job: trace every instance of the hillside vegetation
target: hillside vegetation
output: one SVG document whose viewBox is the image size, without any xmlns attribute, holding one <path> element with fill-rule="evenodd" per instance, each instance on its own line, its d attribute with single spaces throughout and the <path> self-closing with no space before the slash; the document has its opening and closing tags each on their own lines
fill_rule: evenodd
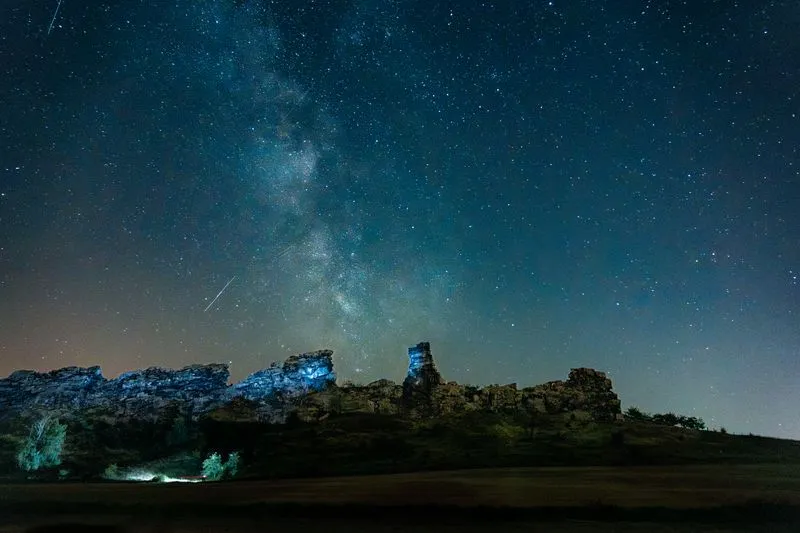
<svg viewBox="0 0 800 533">
<path fill-rule="evenodd" d="M 544 415 L 531 419 L 513 413 L 474 412 L 416 421 L 398 416 L 371 414 L 345 414 L 310 423 L 293 418 L 282 424 L 204 418 L 194 423 L 181 418 L 114 423 L 90 417 L 69 422 L 60 466 L 43 470 L 33 473 L 22 473 L 15 458 L 28 433 L 26 420 L 18 420 L 0 429 L 0 473 L 7 478 L 101 480 L 112 469 L 116 472 L 146 472 L 171 477 L 198 476 L 204 459 L 216 452 L 226 457 L 235 452 L 241 460 L 239 478 L 276 478 L 333 475 L 345 475 L 506 466 L 552 466 L 795 463 L 800 464 L 800 442 L 664 426 L 641 420 L 599 422 L 570 415 Z"/>
</svg>

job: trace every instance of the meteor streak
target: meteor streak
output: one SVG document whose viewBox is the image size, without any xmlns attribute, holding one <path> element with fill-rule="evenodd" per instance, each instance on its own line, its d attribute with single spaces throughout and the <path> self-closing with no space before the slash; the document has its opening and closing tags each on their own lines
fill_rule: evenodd
<svg viewBox="0 0 800 533">
<path fill-rule="evenodd" d="M 47 35 L 49 36 L 51 32 L 59 10 L 63 0 L 59 0 L 55 11 L 48 28 Z"/>
<path fill-rule="evenodd" d="M 205 309 L 204 312 L 207 312 L 222 294 L 234 280 L 236 276 L 233 276 L 225 285 L 219 292 L 216 296 L 209 304 Z"/>
</svg>

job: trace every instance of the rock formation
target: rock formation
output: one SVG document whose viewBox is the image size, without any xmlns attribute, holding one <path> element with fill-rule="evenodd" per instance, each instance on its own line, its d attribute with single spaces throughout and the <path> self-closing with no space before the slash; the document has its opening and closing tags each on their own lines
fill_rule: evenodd
<svg viewBox="0 0 800 533">
<path fill-rule="evenodd" d="M 228 386 L 229 372 L 226 364 L 193 365 L 177 370 L 156 367 L 128 372 L 109 380 L 104 378 L 99 367 L 69 367 L 45 373 L 23 370 L 12 373 L 8 378 L 0 379 L 0 418 L 33 414 L 46 411 L 64 415 L 89 410 L 117 418 L 154 418 L 169 406 L 175 406 L 184 414 L 198 416 L 224 405 L 237 396 L 248 400 L 267 403 L 277 396 L 289 398 L 335 385 L 331 350 L 323 350 L 289 357 L 282 365 L 275 363 L 268 368 L 254 373 L 239 383 Z"/>
<path fill-rule="evenodd" d="M 407 375 L 404 380 L 402 397 L 404 408 L 424 416 L 433 413 L 433 400 L 434 390 L 443 383 L 442 377 L 435 366 L 430 348 L 430 342 L 422 342 L 408 349 L 409 365 Z"/>
<path fill-rule="evenodd" d="M 105 382 L 98 366 L 83 368 L 72 366 L 45 373 L 40 373 L 28 370 L 19 370 L 12 373 L 8 378 L 0 379 L 0 417 L 19 410 L 28 409 L 52 410 L 61 408 L 74 410 L 88 408 L 95 393 Z"/>
<path fill-rule="evenodd" d="M 333 414 L 364 413 L 418 417 L 441 416 L 477 410 L 537 414 L 582 413 L 595 420 L 613 420 L 620 412 L 620 402 L 604 372 L 583 368 L 573 369 L 566 381 L 553 381 L 537 386 L 518 389 L 516 384 L 487 386 L 482 388 L 444 381 L 435 366 L 429 343 L 423 342 L 409 348 L 409 369 L 402 386 L 385 379 L 360 386 L 352 385 L 336 386 L 331 350 L 324 350 L 292 356 L 282 363 L 275 363 L 232 385 L 228 385 L 229 371 L 225 364 L 194 365 L 178 370 L 151 368 L 129 372 L 109 381 L 103 377 L 99 367 L 82 368 L 70 367 L 45 373 L 21 370 L 0 381 L 0 418 L 34 415 L 49 411 L 63 417 L 89 412 L 112 419 L 127 418 L 156 418 L 169 409 L 193 417 L 209 416 L 221 420 L 283 422 L 292 411 L 304 421 L 317 421 Z"/>
<path fill-rule="evenodd" d="M 255 372 L 240 382 L 232 385 L 229 396 L 241 396 L 250 400 L 260 400 L 272 392 L 278 392 L 285 396 L 296 396 L 318 390 L 322 390 L 331 385 L 335 385 L 335 376 L 332 359 L 333 352 L 329 350 L 321 350 L 313 352 L 291 356 L 281 364 L 274 363 L 266 369 Z"/>
</svg>

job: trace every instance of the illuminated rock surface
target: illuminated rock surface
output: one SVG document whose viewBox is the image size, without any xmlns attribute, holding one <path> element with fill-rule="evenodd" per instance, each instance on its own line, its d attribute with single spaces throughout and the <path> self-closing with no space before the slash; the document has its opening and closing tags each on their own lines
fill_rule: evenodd
<svg viewBox="0 0 800 533">
<path fill-rule="evenodd" d="M 282 363 L 274 363 L 269 367 L 252 374 L 240 382 L 233 385 L 230 392 L 230 396 L 240 396 L 253 400 L 260 400 L 276 392 L 289 396 L 294 396 L 324 389 L 331 385 L 335 385 L 335 375 L 333 367 L 331 350 L 319 350 L 319 351 L 292 356 Z"/>
<path fill-rule="evenodd" d="M 443 382 L 442 378 L 435 366 L 429 342 L 422 342 L 408 349 L 409 363 L 408 373 L 403 383 L 403 403 L 405 408 L 415 415 L 424 416 L 435 414 L 434 392 Z"/>
<path fill-rule="evenodd" d="M 0 379 L 0 416 L 22 408 L 54 409 L 58 408 L 73 409 L 81 409 L 89 406 L 98 390 L 106 383 L 99 366 L 85 368 L 72 366 L 45 373 L 40 373 L 28 370 L 17 370 L 6 379 Z"/>
<path fill-rule="evenodd" d="M 114 417 L 153 418 L 169 407 L 176 407 L 185 414 L 199 415 L 222 406 L 238 396 L 253 401 L 273 404 L 276 396 L 291 397 L 322 389 L 335 383 L 331 350 L 320 351 L 292 356 L 284 362 L 255 373 L 235 385 L 228 386 L 229 372 L 226 364 L 193 365 L 176 370 L 155 367 L 127 372 L 111 380 L 104 379 L 98 366 L 87 368 L 69 367 L 45 373 L 24 370 L 15 372 L 5 379 L 0 379 L 0 417 L 48 412 L 66 415 L 80 411 L 93 410 Z"/>
</svg>

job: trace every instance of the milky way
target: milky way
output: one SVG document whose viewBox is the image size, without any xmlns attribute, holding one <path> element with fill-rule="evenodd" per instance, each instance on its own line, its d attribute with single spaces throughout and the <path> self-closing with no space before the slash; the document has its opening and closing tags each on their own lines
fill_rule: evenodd
<svg viewBox="0 0 800 533">
<path fill-rule="evenodd" d="M 800 211 L 799 10 L 790 2 L 700 5 L 666 2 L 622 6 L 612 2 L 431 2 L 376 0 L 337 2 L 178 1 L 155 7 L 149 2 L 11 2 L 0 7 L 1 113 L 0 120 L 0 375 L 21 367 L 40 369 L 100 363 L 108 377 L 131 368 L 225 361 L 235 379 L 294 353 L 330 347 L 341 379 L 403 378 L 407 346 L 429 340 L 443 376 L 463 382 L 532 384 L 565 377 L 571 367 L 590 366 L 609 372 L 624 403 L 648 410 L 681 412 L 736 431 L 800 437 L 798 373 L 800 369 Z"/>
</svg>

